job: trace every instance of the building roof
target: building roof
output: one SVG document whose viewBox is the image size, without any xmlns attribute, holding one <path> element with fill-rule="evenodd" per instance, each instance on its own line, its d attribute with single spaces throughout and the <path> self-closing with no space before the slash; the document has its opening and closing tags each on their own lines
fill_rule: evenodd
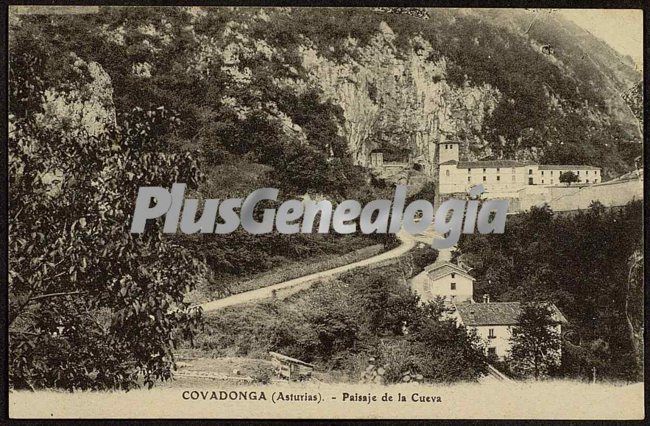
<svg viewBox="0 0 650 426">
<path fill-rule="evenodd" d="M 480 161 L 459 161 L 457 167 L 460 168 L 496 168 L 519 167 L 523 167 L 529 165 L 534 165 L 537 163 L 527 162 L 522 162 L 514 160 L 482 160 Z"/>
<path fill-rule="evenodd" d="M 439 164 L 442 165 L 452 165 L 456 164 L 458 168 L 462 168 L 466 169 L 473 168 L 497 168 L 522 167 L 534 165 L 538 166 L 538 170 L 600 170 L 600 168 L 598 167 L 586 165 L 537 165 L 538 164 L 530 161 L 502 160 L 491 160 L 469 161 L 463 161 L 449 160 Z"/>
<path fill-rule="evenodd" d="M 560 170 L 564 169 L 571 170 L 581 169 L 592 170 L 600 170 L 600 168 L 598 167 L 586 165 L 539 165 L 539 170 Z"/>
<path fill-rule="evenodd" d="M 469 326 L 498 325 L 517 325 L 519 316 L 522 310 L 522 304 L 519 302 L 490 302 L 488 303 L 480 303 L 460 304 L 456 305 L 457 310 L 464 325 Z M 565 323 L 568 321 L 555 305 L 551 303 L 549 305 L 552 311 L 553 320 L 559 323 Z"/>
<path fill-rule="evenodd" d="M 428 275 L 430 279 L 434 280 L 442 277 L 452 273 L 456 273 L 474 281 L 476 279 L 467 273 L 469 272 L 457 265 L 453 264 L 449 262 L 438 262 L 428 266 L 423 269 Z"/>
</svg>

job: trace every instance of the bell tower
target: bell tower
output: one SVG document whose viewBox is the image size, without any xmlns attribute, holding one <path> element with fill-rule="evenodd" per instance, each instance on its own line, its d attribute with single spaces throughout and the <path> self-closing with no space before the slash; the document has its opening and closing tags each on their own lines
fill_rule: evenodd
<svg viewBox="0 0 650 426">
<path fill-rule="evenodd" d="M 438 147 L 440 151 L 439 154 L 439 164 L 441 164 L 451 160 L 458 162 L 459 160 L 459 148 L 460 142 L 456 141 L 446 141 L 444 142 L 439 142 Z"/>
</svg>

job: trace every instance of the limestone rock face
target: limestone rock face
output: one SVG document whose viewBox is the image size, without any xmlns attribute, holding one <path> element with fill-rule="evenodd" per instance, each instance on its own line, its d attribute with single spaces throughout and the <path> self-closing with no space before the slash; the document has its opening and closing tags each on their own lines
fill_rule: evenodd
<svg viewBox="0 0 650 426">
<path fill-rule="evenodd" d="M 43 102 L 43 112 L 37 118 L 41 124 L 47 127 L 54 121 L 64 122 L 71 131 L 79 131 L 83 129 L 89 136 L 97 136 L 116 126 L 115 108 L 113 101 L 113 89 L 110 77 L 101 66 L 95 62 L 87 62 L 73 54 L 71 58 L 73 71 L 79 74 L 80 78 L 78 82 L 63 90 L 59 89 L 50 89 L 45 92 Z"/>
<path fill-rule="evenodd" d="M 373 149 L 391 146 L 408 150 L 413 158 L 418 158 L 422 164 L 426 175 L 433 176 L 436 168 L 436 147 L 438 142 L 454 139 L 461 139 L 465 154 L 484 144 L 479 136 L 484 119 L 493 111 L 500 98 L 499 92 L 488 85 L 473 86 L 468 82 L 461 88 L 448 82 L 446 76 L 447 59 L 436 55 L 428 42 L 420 37 L 411 37 L 406 47 L 398 47 L 395 42 L 396 36 L 386 23 L 382 22 L 376 35 L 365 45 L 350 37 L 344 42 L 344 59 L 335 62 L 318 55 L 317 50 L 307 44 L 301 50 L 303 65 L 312 77 L 312 84 L 318 85 L 326 98 L 340 106 L 345 117 L 340 130 L 347 140 L 349 149 L 356 163 L 365 166 L 369 165 L 369 154 Z"/>
<path fill-rule="evenodd" d="M 337 123 L 339 134 L 346 139 L 349 154 L 355 164 L 370 168 L 370 153 L 376 149 L 393 149 L 408 153 L 407 164 L 419 163 L 418 174 L 425 176 L 427 180 L 435 180 L 437 163 L 437 145 L 447 140 L 461 140 L 460 156 L 464 158 L 473 159 L 491 154 L 482 135 L 484 121 L 494 110 L 502 97 L 497 89 L 487 84 L 475 85 L 466 80 L 460 87 L 447 80 L 448 59 L 433 49 L 429 42 L 420 36 L 412 36 L 405 42 L 383 21 L 378 24 L 374 35 L 364 42 L 352 37 L 338 41 L 328 49 L 340 53 L 334 58 L 327 55 L 327 49 L 305 36 L 296 48 L 297 52 L 272 45 L 247 33 L 247 24 L 231 21 L 226 24 L 220 37 L 199 36 L 200 48 L 194 60 L 188 64 L 188 72 L 197 78 L 207 75 L 213 63 L 223 64 L 220 70 L 229 76 L 229 85 L 242 93 L 248 89 L 252 95 L 245 100 L 234 97 L 223 99 L 243 119 L 255 110 L 262 110 L 281 123 L 285 134 L 303 143 L 307 140 L 300 126 L 296 125 L 277 103 L 252 103 L 256 92 L 251 82 L 251 71 L 245 64 L 254 61 L 265 61 L 283 64 L 288 72 L 283 76 L 274 77 L 274 83 L 279 90 L 294 93 L 304 93 L 310 90 L 318 92 L 322 102 L 332 103 L 342 110 L 342 119 Z M 286 57 L 297 54 L 308 77 L 299 76 L 294 67 L 285 63 Z"/>
</svg>

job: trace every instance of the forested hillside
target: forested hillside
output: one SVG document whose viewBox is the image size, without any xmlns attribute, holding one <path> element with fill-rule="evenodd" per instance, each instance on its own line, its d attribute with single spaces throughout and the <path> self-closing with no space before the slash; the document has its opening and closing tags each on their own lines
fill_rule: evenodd
<svg viewBox="0 0 650 426">
<path fill-rule="evenodd" d="M 549 209 L 533 209 L 527 213 L 511 217 L 503 235 L 466 235 L 461 239 L 458 249 L 464 262 L 474 268 L 472 272 L 476 278 L 475 297 L 478 301 L 483 294 L 489 294 L 494 301 L 515 301 L 548 300 L 554 302 L 566 316 L 569 322 L 564 332 L 564 375 L 589 378 L 593 367 L 597 369 L 599 377 L 634 380 L 643 377 L 643 283 L 642 202 L 635 201 L 620 209 L 608 210 L 596 201 L 591 209 L 573 216 L 554 215 Z"/>
<path fill-rule="evenodd" d="M 364 172 L 353 166 L 367 164 L 369 150 L 389 144 L 409 148 L 433 162 L 433 142 L 442 137 L 462 140 L 464 154 L 472 158 L 526 158 L 552 163 L 587 163 L 603 167 L 607 177 L 630 169 L 633 158 L 641 153 L 636 119 L 620 96 L 642 79 L 630 61 L 575 25 L 548 12 L 428 9 L 429 19 L 362 8 L 352 10 L 283 8 L 101 8 L 99 13 L 83 16 L 22 16 L 13 18 L 12 57 L 26 53 L 44 58 L 42 78 L 47 86 L 58 87 L 67 80 L 73 55 L 84 61 L 97 63 L 109 78 L 116 112 L 163 107 L 174 112 L 182 123 L 174 133 L 163 135 L 170 143 L 198 155 L 209 178 L 201 190 L 216 195 L 223 186 L 219 165 L 243 162 L 237 173 L 242 187 L 257 175 L 273 176 L 273 181 L 289 191 L 348 195 L 364 181 Z"/>
<path fill-rule="evenodd" d="M 373 9 L 290 8 L 100 7 L 97 13 L 66 15 L 9 13 L 9 270 L 12 382 L 17 387 L 131 388 L 141 376 L 147 384 L 170 376 L 172 341 L 187 334 L 199 318 L 183 299 L 192 288 L 205 283 L 213 298 L 225 294 L 227 284 L 295 261 L 348 253 L 365 246 L 396 243 L 392 236 L 281 234 L 253 236 L 240 230 L 228 235 L 158 236 L 160 223 L 152 224 L 154 231 L 137 238 L 127 232 L 138 188 L 183 182 L 188 184 L 187 198 L 242 198 L 258 187 L 279 187 L 281 199 L 300 197 L 367 200 L 391 197 L 393 188 L 368 170 L 369 154 L 375 148 L 411 152 L 420 158 L 426 174 L 434 180 L 436 142 L 451 139 L 461 141 L 461 155 L 469 159 L 514 159 L 600 166 L 606 179 L 630 171 L 641 152 L 639 92 L 641 76 L 629 61 L 572 24 L 550 15 L 531 23 L 528 11 L 433 9 L 413 15 Z"/>
</svg>

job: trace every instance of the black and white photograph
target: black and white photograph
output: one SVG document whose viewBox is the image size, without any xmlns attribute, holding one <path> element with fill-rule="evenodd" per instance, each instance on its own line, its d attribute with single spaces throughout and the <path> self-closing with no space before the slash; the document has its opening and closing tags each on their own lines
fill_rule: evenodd
<svg viewBox="0 0 650 426">
<path fill-rule="evenodd" d="M 310 419 L 553 419 L 644 420 L 644 188 L 643 11 L 640 4 L 619 9 L 394 7 L 200 6 L 183 2 L 165 6 L 9 4 L 7 14 L 6 267 L 8 416 L 13 419 L 109 418 Z"/>
</svg>

